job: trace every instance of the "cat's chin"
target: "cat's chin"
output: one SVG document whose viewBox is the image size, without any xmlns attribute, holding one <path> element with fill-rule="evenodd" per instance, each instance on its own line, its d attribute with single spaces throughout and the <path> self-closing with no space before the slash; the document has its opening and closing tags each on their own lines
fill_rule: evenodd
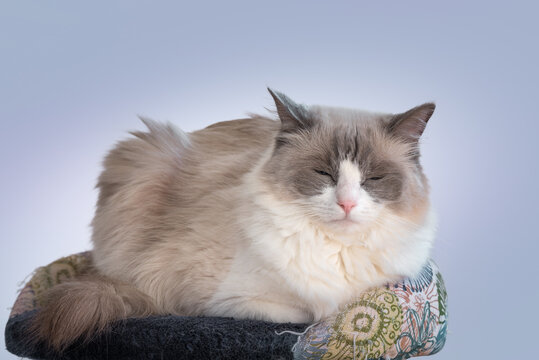
<svg viewBox="0 0 539 360">
<path fill-rule="evenodd" d="M 365 223 L 361 222 L 355 221 L 349 218 L 339 219 L 330 221 L 325 224 L 328 229 L 336 234 L 351 234 L 360 232 L 365 231 Z"/>
</svg>

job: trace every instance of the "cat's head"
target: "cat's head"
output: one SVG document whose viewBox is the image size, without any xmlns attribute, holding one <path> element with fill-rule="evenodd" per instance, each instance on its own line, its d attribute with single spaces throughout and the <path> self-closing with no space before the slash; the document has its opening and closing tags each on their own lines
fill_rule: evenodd
<svg viewBox="0 0 539 360">
<path fill-rule="evenodd" d="M 336 232 L 352 233 L 367 228 L 388 216 L 421 222 L 428 204 L 428 184 L 420 166 L 418 142 L 435 108 L 434 103 L 426 103 L 401 114 L 373 113 L 357 110 L 317 106 L 306 106 L 297 104 L 283 94 L 270 90 L 275 101 L 281 124 L 281 128 L 276 138 L 273 154 L 263 168 L 263 179 L 274 191 L 286 200 L 298 204 L 308 217 L 320 225 Z"/>
</svg>

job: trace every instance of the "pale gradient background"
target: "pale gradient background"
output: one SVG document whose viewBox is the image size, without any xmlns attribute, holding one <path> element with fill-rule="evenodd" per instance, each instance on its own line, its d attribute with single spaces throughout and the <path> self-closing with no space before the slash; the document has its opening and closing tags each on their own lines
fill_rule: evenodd
<svg viewBox="0 0 539 360">
<path fill-rule="evenodd" d="M 297 101 L 398 112 L 432 99 L 439 105 L 422 139 L 423 163 L 432 185 L 432 197 L 441 221 L 433 256 L 443 271 L 449 292 L 450 330 L 445 349 L 432 359 L 510 359 L 535 357 L 538 293 L 537 287 L 539 238 L 537 205 L 539 176 L 537 135 L 539 128 L 537 112 L 539 72 L 537 6 L 529 2 L 494 2 L 370 1 L 199 1 L 190 3 L 146 1 L 18 1 L 0 2 L 0 162 L 1 320 L 3 328 L 19 284 L 33 269 L 59 257 L 90 248 L 89 227 L 97 194 L 93 189 L 104 153 L 129 130 L 142 129 L 137 114 L 174 122 L 185 130 L 195 130 L 217 121 L 242 117 L 247 112 L 263 112 L 273 104 L 265 86 L 271 86 L 288 94 Z M 15 359 L 6 350 L 1 336 L 0 358 Z"/>
</svg>

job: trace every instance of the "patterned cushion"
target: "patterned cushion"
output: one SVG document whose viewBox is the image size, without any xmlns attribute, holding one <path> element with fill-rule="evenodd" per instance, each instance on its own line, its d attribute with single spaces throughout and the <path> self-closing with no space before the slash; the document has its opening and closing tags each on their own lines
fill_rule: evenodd
<svg viewBox="0 0 539 360">
<path fill-rule="evenodd" d="M 432 259 L 424 267 L 419 275 L 414 279 L 408 279 L 396 284 L 370 290 L 355 301 L 347 305 L 343 311 L 309 327 L 300 337 L 294 349 L 295 359 L 406 359 L 413 356 L 422 356 L 438 353 L 445 343 L 447 324 L 447 295 L 442 276 Z"/>
</svg>

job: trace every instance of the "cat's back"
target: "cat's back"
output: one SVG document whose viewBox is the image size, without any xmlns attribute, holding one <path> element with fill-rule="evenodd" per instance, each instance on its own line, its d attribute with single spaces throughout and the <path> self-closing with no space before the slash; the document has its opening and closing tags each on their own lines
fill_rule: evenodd
<svg viewBox="0 0 539 360">
<path fill-rule="evenodd" d="M 199 217 L 211 214 L 225 206 L 226 198 L 240 186 L 243 175 L 250 171 L 267 149 L 271 148 L 280 125 L 277 121 L 262 117 L 251 118 L 219 122 L 197 131 L 187 134 L 171 125 L 158 123 L 150 120 L 143 120 L 148 128 L 148 132 L 133 132 L 134 137 L 120 142 L 106 156 L 103 170 L 98 181 L 99 195 L 96 213 L 92 224 L 95 259 L 99 268 L 106 273 L 112 274 L 116 262 L 126 253 L 140 254 L 160 243 L 168 236 L 185 233 Z"/>
<path fill-rule="evenodd" d="M 179 182 L 184 189 L 189 188 L 189 192 L 184 192 L 183 202 L 189 203 L 198 201 L 200 197 L 209 192 L 214 192 L 221 189 L 237 186 L 240 182 L 243 175 L 252 169 L 265 151 L 273 146 L 274 138 L 280 126 L 277 122 L 267 118 L 260 117 L 219 122 L 189 134 L 189 144 L 181 162 L 179 174 L 181 178 Z"/>
<path fill-rule="evenodd" d="M 203 129 L 193 132 L 190 136 L 192 140 L 200 145 L 225 151 L 235 151 L 250 146 L 261 146 L 266 147 L 273 139 L 280 126 L 280 122 L 261 116 L 254 116 L 249 118 L 225 121 L 215 123 L 210 125 Z"/>
<path fill-rule="evenodd" d="M 254 164 L 268 147 L 272 145 L 280 124 L 276 121 L 262 116 L 249 118 L 219 122 L 188 134 L 169 124 L 164 124 L 146 119 L 142 120 L 148 128 L 148 132 L 131 132 L 134 137 L 120 142 L 105 157 L 103 170 L 97 184 L 100 191 L 98 206 L 114 205 L 110 202 L 118 202 L 118 194 L 132 188 L 154 188 L 152 193 L 174 191 L 180 195 L 182 189 L 191 188 L 194 183 L 199 187 L 217 189 L 221 187 L 234 185 Z M 187 191 L 187 195 L 195 195 Z"/>
<path fill-rule="evenodd" d="M 198 181 L 210 181 L 212 185 L 219 187 L 224 181 L 228 184 L 236 183 L 243 174 L 248 171 L 266 150 L 273 145 L 274 138 L 279 128 L 279 122 L 267 118 L 257 117 L 251 118 L 227 121 L 216 123 L 190 134 L 190 146 L 184 158 L 184 169 L 191 169 L 190 173 L 186 175 L 193 181 L 198 177 Z"/>
</svg>

